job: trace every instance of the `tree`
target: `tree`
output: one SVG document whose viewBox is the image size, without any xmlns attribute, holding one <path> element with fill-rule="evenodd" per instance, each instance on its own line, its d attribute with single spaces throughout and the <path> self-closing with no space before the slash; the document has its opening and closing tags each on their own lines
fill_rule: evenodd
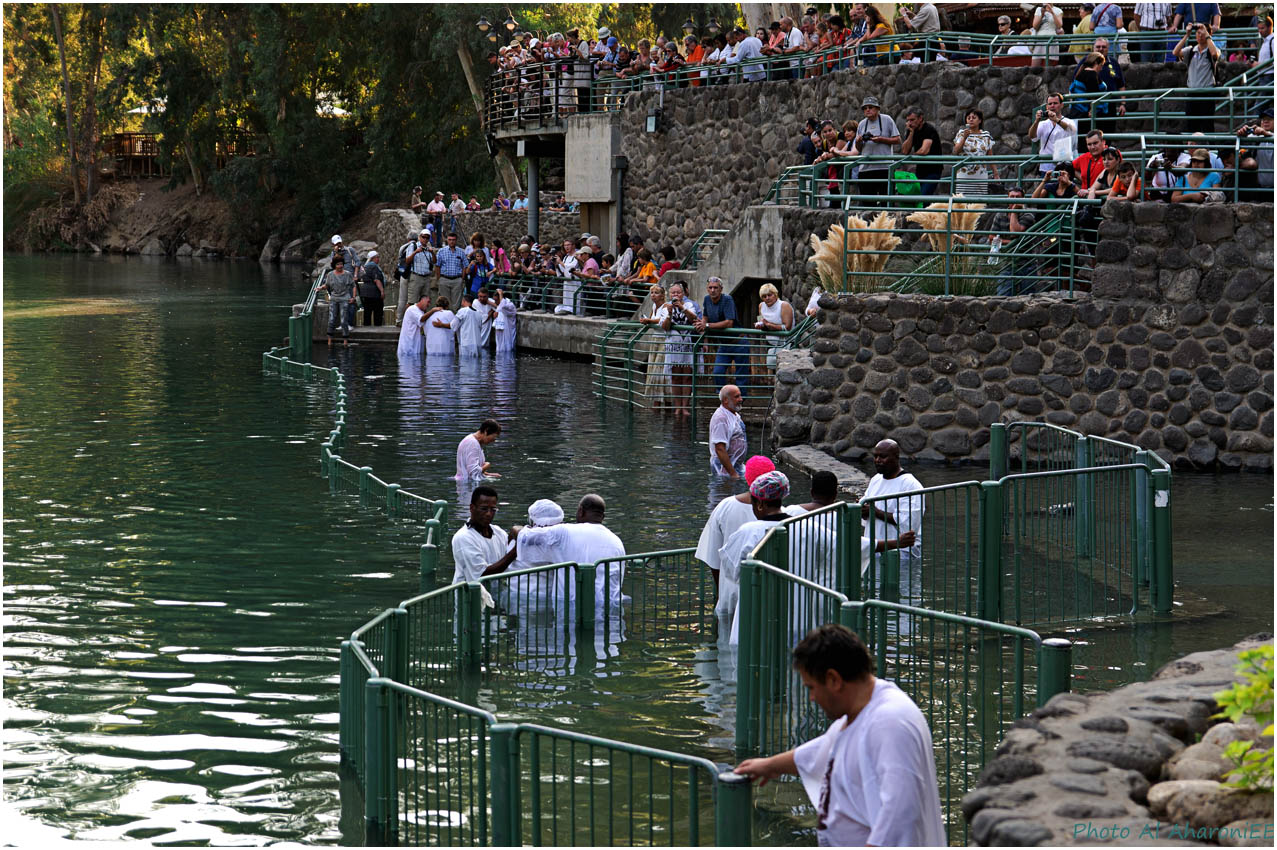
<svg viewBox="0 0 1277 850">
<path fill-rule="evenodd" d="M 66 128 L 68 143 L 68 151 L 69 167 L 74 196 L 74 202 L 78 207 L 81 202 L 80 187 L 74 141 L 75 135 L 72 114 L 70 85 L 65 52 L 65 43 L 62 31 L 60 13 L 58 4 L 51 4 L 50 9 L 56 36 L 61 67 L 62 81 L 65 94 Z"/>
</svg>

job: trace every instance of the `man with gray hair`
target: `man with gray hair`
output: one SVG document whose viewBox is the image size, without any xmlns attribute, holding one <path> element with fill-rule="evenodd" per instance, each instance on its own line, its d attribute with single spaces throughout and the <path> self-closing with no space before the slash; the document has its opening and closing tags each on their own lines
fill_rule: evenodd
<svg viewBox="0 0 1277 850">
<path fill-rule="evenodd" d="M 739 413 L 742 403 L 741 390 L 734 384 L 727 384 L 719 391 L 720 405 L 710 419 L 709 438 L 711 467 L 714 473 L 734 480 L 744 475 L 743 464 L 747 449 L 747 438 L 744 423 Z"/>
</svg>

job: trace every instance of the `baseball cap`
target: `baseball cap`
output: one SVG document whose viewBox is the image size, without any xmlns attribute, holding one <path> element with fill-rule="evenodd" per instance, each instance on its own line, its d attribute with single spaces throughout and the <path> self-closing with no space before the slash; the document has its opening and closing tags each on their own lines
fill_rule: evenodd
<svg viewBox="0 0 1277 850">
<path fill-rule="evenodd" d="M 367 257 L 368 260 L 371 260 L 379 256 L 378 252 L 375 250 L 370 251 Z"/>
<path fill-rule="evenodd" d="M 337 245 L 342 243 L 342 238 L 338 235 L 333 235 L 330 240 L 332 245 Z"/>
</svg>

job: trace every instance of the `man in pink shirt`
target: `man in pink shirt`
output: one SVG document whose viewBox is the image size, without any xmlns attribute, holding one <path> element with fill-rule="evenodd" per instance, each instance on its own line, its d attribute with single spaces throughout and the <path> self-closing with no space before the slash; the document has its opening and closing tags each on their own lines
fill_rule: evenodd
<svg viewBox="0 0 1277 850">
<path fill-rule="evenodd" d="M 488 478 L 499 478 L 500 474 L 490 471 L 491 464 L 485 460 L 483 448 L 495 442 L 501 431 L 501 426 L 495 420 L 486 419 L 480 425 L 478 430 L 462 439 L 458 445 L 455 481 L 476 481 Z"/>
</svg>

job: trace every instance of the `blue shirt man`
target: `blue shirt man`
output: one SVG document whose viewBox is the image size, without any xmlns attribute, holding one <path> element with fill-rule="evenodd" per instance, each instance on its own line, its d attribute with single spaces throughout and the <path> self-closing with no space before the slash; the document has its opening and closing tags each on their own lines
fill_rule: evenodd
<svg viewBox="0 0 1277 850">
<path fill-rule="evenodd" d="M 714 374 L 717 385 L 721 388 L 728 383 L 727 376 L 729 364 L 735 363 L 736 383 L 744 393 L 748 384 L 749 366 L 747 347 L 734 339 L 736 335 L 725 332 L 739 325 L 735 303 L 732 297 L 724 293 L 722 279 L 715 276 L 707 280 L 707 295 L 704 300 L 702 317 L 695 325 L 696 330 L 703 333 L 707 332 L 710 339 L 718 343 L 714 366 Z"/>
</svg>

